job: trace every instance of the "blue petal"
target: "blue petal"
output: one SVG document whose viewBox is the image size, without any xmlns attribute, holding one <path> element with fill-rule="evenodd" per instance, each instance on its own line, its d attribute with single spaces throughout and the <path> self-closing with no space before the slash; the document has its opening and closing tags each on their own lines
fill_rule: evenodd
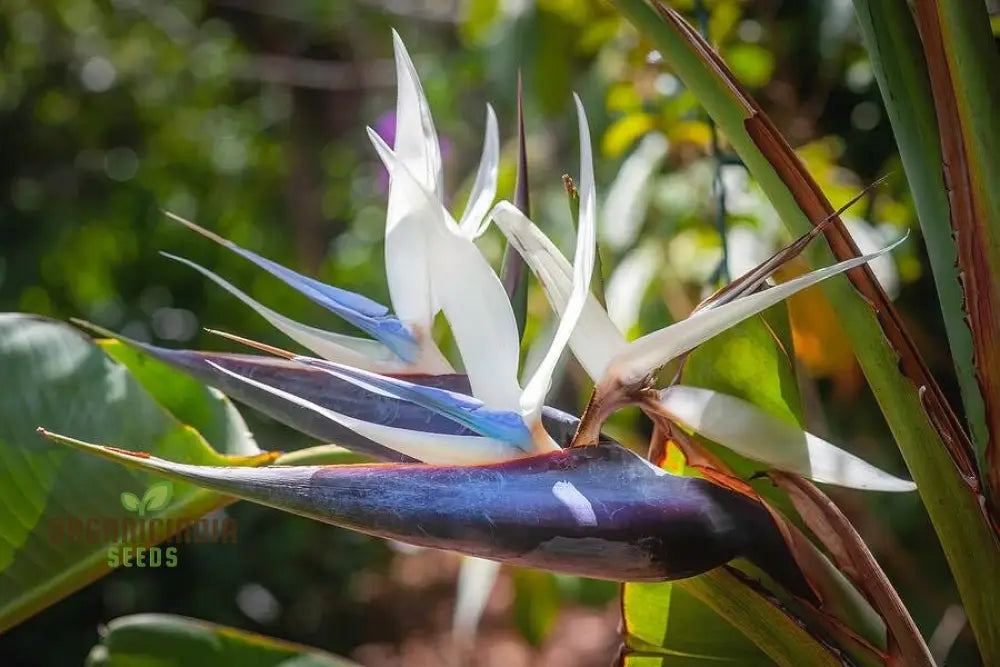
<svg viewBox="0 0 1000 667">
<path fill-rule="evenodd" d="M 296 357 L 295 361 L 324 370 L 337 377 L 349 381 L 366 390 L 377 390 L 395 398 L 411 402 L 448 417 L 482 436 L 521 446 L 530 447 L 532 440 L 530 431 L 519 413 L 486 409 L 481 401 L 473 397 L 445 389 L 425 386 L 396 378 L 388 377 L 328 361 L 306 357 Z"/>
<path fill-rule="evenodd" d="M 389 314 L 387 307 L 364 296 L 326 284 L 296 272 L 244 248 L 176 215 L 166 213 L 173 219 L 224 246 L 260 267 L 319 305 L 330 310 L 390 348 L 399 358 L 409 363 L 415 363 L 419 355 L 419 345 L 407 326 L 397 318 Z"/>
</svg>

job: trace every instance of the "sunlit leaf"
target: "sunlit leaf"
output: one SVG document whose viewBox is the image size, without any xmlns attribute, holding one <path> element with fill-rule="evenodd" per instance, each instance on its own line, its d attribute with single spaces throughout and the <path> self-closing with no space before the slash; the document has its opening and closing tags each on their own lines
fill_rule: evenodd
<svg viewBox="0 0 1000 667">
<path fill-rule="evenodd" d="M 116 363 L 72 327 L 41 318 L 15 314 L 0 315 L 0 373 L 21 389 L 0 395 L 0 503 L 7 509 L 0 517 L 4 540 L 0 541 L 0 628 L 7 628 L 110 571 L 108 541 L 73 540 L 68 533 L 74 520 L 79 528 L 88 519 L 119 521 L 134 518 L 143 505 L 139 498 L 154 480 L 145 474 L 61 451 L 39 437 L 35 431 L 41 424 L 128 448 L 138 440 L 152 452 L 187 462 L 208 465 L 257 465 L 271 460 L 272 456 L 234 457 L 213 450 L 197 432 L 177 421 L 120 365 Z M 178 482 L 168 505 L 158 515 L 163 518 L 195 518 L 231 502 L 230 498 Z M 165 367 L 156 372 L 169 383 L 176 372 Z M 125 544 L 142 544 L 137 538 Z"/>
<path fill-rule="evenodd" d="M 93 647 L 87 657 L 87 667 L 137 667 L 141 666 L 178 667 L 189 665 L 238 665 L 245 667 L 357 667 L 352 662 L 317 649 L 231 627 L 227 627 L 196 619 L 164 614 L 137 614 L 114 619 L 102 628 L 100 643 Z"/>
<path fill-rule="evenodd" d="M 132 375 L 155 400 L 181 422 L 196 429 L 214 449 L 235 454 L 253 454 L 259 451 L 251 431 L 229 398 L 218 390 L 208 386 L 182 373 L 172 371 L 162 362 L 151 355 L 143 353 L 140 348 L 115 339 L 103 339 L 95 341 L 112 359 L 127 367 Z"/>
</svg>

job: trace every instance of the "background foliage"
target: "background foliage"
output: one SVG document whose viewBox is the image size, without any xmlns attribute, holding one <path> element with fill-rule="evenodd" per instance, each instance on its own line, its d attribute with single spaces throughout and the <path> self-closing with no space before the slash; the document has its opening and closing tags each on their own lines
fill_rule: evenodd
<svg viewBox="0 0 1000 667">
<path fill-rule="evenodd" d="M 0 5 L 0 206 L 0 309 L 88 319 L 132 337 L 170 346 L 229 349 L 201 327 L 216 327 L 287 346 L 260 318 L 198 275 L 157 255 L 159 249 L 178 252 L 213 269 L 290 316 L 336 330 L 342 324 L 235 257 L 164 219 L 160 207 L 196 220 L 246 247 L 346 288 L 386 300 L 381 243 L 384 209 L 383 177 L 363 131 L 394 107 L 390 27 L 398 28 L 415 57 L 446 149 L 446 178 L 460 205 L 481 144 L 483 104 L 492 100 L 500 116 L 505 154 L 512 159 L 516 68 L 523 68 L 535 217 L 559 242 L 572 235 L 560 175 L 576 162 L 569 92 L 578 90 L 586 102 L 597 144 L 603 255 L 611 313 L 624 331 L 649 331 L 686 314 L 720 275 L 720 266 L 734 273 L 784 240 L 774 213 L 713 133 L 690 95 L 607 3 L 560 0 L 364 0 L 296 3 L 187 0 L 166 4 L 140 0 L 12 0 Z M 96 624 L 124 614 L 151 611 L 184 614 L 321 647 L 368 664 L 437 664 L 453 650 L 447 635 L 457 560 L 442 554 L 404 555 L 382 542 L 240 503 L 226 510 L 239 520 L 239 546 L 186 546 L 177 569 L 118 571 L 0 637 L 0 655 L 8 664 L 78 664 L 97 640 Z M 856 226 L 876 245 L 910 228 L 913 238 L 883 272 L 932 369 L 959 406 L 936 297 L 899 161 L 850 2 L 671 2 L 693 17 L 804 158 L 835 206 L 844 202 L 875 176 L 890 172 L 888 182 L 854 209 Z M 488 609 L 477 657 L 483 664 L 606 664 L 617 639 L 613 585 L 524 573 L 503 579 Z M 934 649 L 961 631 L 948 664 L 974 664 L 974 653 L 940 549 L 917 497 L 833 492 L 877 554 Z M 880 465 L 902 471 L 888 432 L 827 305 L 814 297 L 790 306 L 808 425 Z M 262 448 L 293 449 L 310 443 L 301 436 L 243 409 Z M 610 426 L 622 442 L 643 446 L 646 424 L 625 410 Z M 583 375 L 569 363 L 559 407 L 579 409 Z M 543 296 L 532 293 L 533 336 L 548 314 Z M 621 168 L 642 176 L 639 192 L 614 179 Z M 506 160 L 500 196 L 509 196 L 513 183 L 513 159 Z M 717 229 L 720 221 L 729 229 L 726 267 Z M 725 182 L 725 220 L 711 183 Z"/>
</svg>

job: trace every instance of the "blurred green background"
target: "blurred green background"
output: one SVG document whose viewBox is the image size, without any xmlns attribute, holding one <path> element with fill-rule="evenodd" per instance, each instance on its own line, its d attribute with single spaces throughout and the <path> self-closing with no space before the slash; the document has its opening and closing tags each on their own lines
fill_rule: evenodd
<svg viewBox="0 0 1000 667">
<path fill-rule="evenodd" d="M 579 91 L 588 109 L 596 147 L 605 276 L 614 318 L 634 335 L 683 316 L 716 282 L 784 241 L 772 212 L 677 80 L 607 3 L 590 0 L 395 0 L 307 1 L 6 0 L 0 11 L 0 309 L 88 319 L 126 335 L 166 346 L 232 349 L 201 327 L 215 327 L 286 347 L 291 345 L 249 309 L 190 270 L 159 256 L 160 249 L 181 254 L 217 271 L 265 303 L 296 319 L 337 330 L 343 324 L 237 257 L 165 219 L 159 209 L 173 210 L 263 255 L 339 286 L 388 301 L 383 271 L 384 177 L 363 130 L 394 109 L 391 27 L 398 28 L 416 63 L 446 148 L 446 189 L 459 211 L 478 161 L 487 100 L 498 109 L 504 153 L 500 197 L 510 197 L 513 184 L 516 75 L 523 69 L 534 216 L 564 247 L 572 231 L 560 177 L 578 163 L 571 92 Z M 369 664 L 450 664 L 458 659 L 448 636 L 458 559 L 444 553 L 405 554 L 379 541 L 243 503 L 228 509 L 239 521 L 239 544 L 187 546 L 177 569 L 117 571 L 0 637 L 0 663 L 11 665 L 79 665 L 107 619 L 144 610 L 184 614 L 319 646 Z M 835 205 L 843 203 L 878 175 L 890 173 L 887 183 L 852 210 L 858 236 L 877 246 L 909 229 L 912 238 L 882 272 L 930 364 L 953 399 L 956 395 L 940 317 L 909 195 L 849 1 L 720 0 L 706 3 L 672 2 L 705 32 L 807 162 Z M 505 573 L 487 609 L 474 664 L 607 665 L 617 646 L 615 586 L 531 573 Z M 918 497 L 835 492 L 877 554 L 934 647 L 955 644 L 948 664 L 977 664 L 944 560 Z M 811 427 L 897 473 L 904 468 L 833 318 L 818 298 L 791 305 Z M 290 449 L 310 444 L 306 438 L 244 409 L 262 447 Z M 587 389 L 577 368 L 568 363 L 558 404 L 577 411 Z M 641 447 L 648 426 L 627 410 L 610 427 L 623 442 Z M 545 299 L 532 293 L 530 340 L 548 320 Z M 501 239 L 490 231 L 483 248 L 499 259 Z M 722 261 L 719 224 L 728 228 L 728 267 Z M 712 186 L 717 176 L 725 184 L 723 200 Z"/>
</svg>

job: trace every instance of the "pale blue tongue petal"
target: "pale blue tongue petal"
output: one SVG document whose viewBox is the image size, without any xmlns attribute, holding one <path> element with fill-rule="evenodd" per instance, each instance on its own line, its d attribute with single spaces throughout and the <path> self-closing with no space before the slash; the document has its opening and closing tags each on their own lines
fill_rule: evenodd
<svg viewBox="0 0 1000 667">
<path fill-rule="evenodd" d="M 325 284 L 317 280 L 300 274 L 241 247 L 197 225 L 174 214 L 166 213 L 169 217 L 240 255 L 285 283 L 314 302 L 335 313 L 348 322 L 380 341 L 402 360 L 413 364 L 419 357 L 419 345 L 410 331 L 400 320 L 390 314 L 386 307 L 361 295 Z"/>
<path fill-rule="evenodd" d="M 226 375 L 321 415 L 371 440 L 402 454 L 427 463 L 442 464 L 448 463 L 461 465 L 494 462 L 522 457 L 525 453 L 522 449 L 512 444 L 478 436 L 439 434 L 387 426 L 381 424 L 363 421 L 321 406 L 306 399 L 228 370 L 211 362 L 207 362 Z"/>
<path fill-rule="evenodd" d="M 166 257 L 184 264 L 196 270 L 245 303 L 267 320 L 271 324 L 297 342 L 324 358 L 368 369 L 383 371 L 401 370 L 407 366 L 385 345 L 376 341 L 338 334 L 306 325 L 284 316 L 261 304 L 233 285 L 213 272 L 189 260 L 167 253 L 161 253 Z"/>
<path fill-rule="evenodd" d="M 476 398 L 446 389 L 427 386 L 360 370 L 339 364 L 299 356 L 295 361 L 323 370 L 338 378 L 348 381 L 367 391 L 383 392 L 390 397 L 416 404 L 445 416 L 485 437 L 510 443 L 528 450 L 531 446 L 531 433 L 520 414 L 514 412 L 489 410 Z"/>
</svg>

